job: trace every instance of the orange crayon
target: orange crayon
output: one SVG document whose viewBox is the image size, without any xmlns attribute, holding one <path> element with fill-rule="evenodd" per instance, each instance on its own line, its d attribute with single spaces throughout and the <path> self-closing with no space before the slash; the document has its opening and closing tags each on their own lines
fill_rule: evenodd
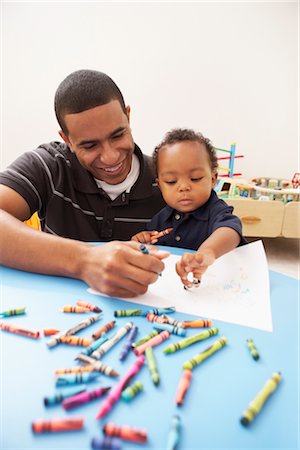
<svg viewBox="0 0 300 450">
<path fill-rule="evenodd" d="M 192 374 L 192 370 L 189 369 L 185 369 L 179 382 L 176 394 L 175 401 L 178 406 L 182 406 L 187 391 L 190 385 Z"/>
<path fill-rule="evenodd" d="M 155 322 L 165 324 L 169 321 L 165 318 L 165 317 L 149 313 L 146 316 L 147 320 L 149 320 L 151 322 Z"/>
<path fill-rule="evenodd" d="M 97 331 L 93 334 L 92 333 L 92 338 L 96 340 L 97 339 L 103 335 L 103 333 L 105 333 L 107 332 L 115 326 L 116 321 L 112 321 L 103 326 Z"/>
<path fill-rule="evenodd" d="M 83 307 L 79 306 L 75 306 L 67 305 L 63 307 L 61 311 L 63 312 L 70 313 L 81 313 L 90 312 L 90 309 Z"/>
<path fill-rule="evenodd" d="M 41 420 L 37 420 L 32 423 L 32 432 L 36 433 L 61 432 L 79 430 L 83 428 L 84 423 L 83 418 L 79 417 L 75 418 L 71 418 L 63 419 Z"/>
<path fill-rule="evenodd" d="M 192 321 L 185 321 L 181 322 L 183 328 L 210 328 L 212 325 L 212 321 L 210 320 L 196 320 Z"/>
<path fill-rule="evenodd" d="M 159 232 L 151 237 L 150 242 L 151 243 L 156 242 L 156 240 L 164 236 L 169 234 L 169 233 L 173 231 L 173 228 L 168 228 L 164 230 L 160 232 Z"/>
<path fill-rule="evenodd" d="M 103 426 L 103 433 L 108 436 L 113 437 L 118 437 L 121 439 L 133 442 L 140 443 L 146 443 L 147 441 L 147 433 L 145 430 L 131 427 L 125 425 L 121 426 L 116 425 L 111 422 L 109 422 Z"/>
<path fill-rule="evenodd" d="M 77 346 L 81 346 L 86 347 L 90 345 L 94 341 L 90 338 L 82 338 L 77 336 L 71 335 L 69 336 L 61 336 L 61 342 L 71 345 Z"/>
<path fill-rule="evenodd" d="M 77 300 L 76 303 L 78 306 L 86 308 L 90 310 L 91 311 L 99 313 L 102 312 L 102 309 L 96 305 L 94 305 L 85 301 L 81 300 Z"/>
<path fill-rule="evenodd" d="M 34 331 L 27 329 L 19 327 L 14 326 L 10 324 L 11 325 L 3 324 L 5 323 L 0 323 L 0 329 L 13 333 L 21 335 L 27 337 L 36 339 L 39 338 L 40 334 L 39 331 Z"/>
<path fill-rule="evenodd" d="M 58 369 L 55 370 L 55 374 L 57 375 L 73 373 L 79 373 L 90 372 L 94 372 L 95 370 L 94 366 L 92 365 L 88 365 L 84 366 L 75 366 L 70 368 Z"/>
<path fill-rule="evenodd" d="M 44 329 L 44 336 L 51 336 L 56 334 L 61 330 L 53 329 Z"/>
</svg>

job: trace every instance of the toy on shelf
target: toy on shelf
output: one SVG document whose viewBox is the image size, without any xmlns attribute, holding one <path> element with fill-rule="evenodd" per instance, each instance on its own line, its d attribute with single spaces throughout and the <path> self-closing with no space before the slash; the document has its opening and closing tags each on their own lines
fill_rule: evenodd
<svg viewBox="0 0 300 450">
<path fill-rule="evenodd" d="M 219 174 L 219 177 L 229 177 L 240 176 L 243 174 L 239 173 L 234 173 L 234 163 L 236 158 L 242 158 L 245 156 L 243 155 L 236 155 L 236 141 L 231 144 L 230 150 L 226 149 L 223 149 L 215 147 L 215 150 L 221 152 L 229 153 L 229 156 L 219 157 L 218 156 L 218 161 L 223 160 L 229 161 L 228 162 L 228 167 L 223 167 L 219 166 L 218 169 L 227 172 L 224 174 Z"/>
</svg>

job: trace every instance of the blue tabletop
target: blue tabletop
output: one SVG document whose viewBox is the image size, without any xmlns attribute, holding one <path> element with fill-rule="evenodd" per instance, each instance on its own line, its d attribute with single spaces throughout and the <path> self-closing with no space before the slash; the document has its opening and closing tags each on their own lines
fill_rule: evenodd
<svg viewBox="0 0 300 450">
<path fill-rule="evenodd" d="M 82 331 L 77 336 L 88 337 L 101 326 L 114 319 L 114 310 L 136 308 L 136 304 L 106 297 L 96 297 L 88 293 L 86 284 L 76 280 L 28 273 L 1 267 L 1 310 L 26 306 L 26 315 L 7 318 L 2 321 L 41 332 L 41 338 L 36 340 L 1 331 L 1 410 L 0 449 L 90 449 L 92 437 L 102 437 L 102 425 L 108 422 L 145 429 L 148 433 L 148 442 L 144 445 L 124 441 L 123 449 L 134 449 L 141 448 L 158 450 L 166 448 L 171 418 L 175 413 L 181 417 L 182 427 L 178 450 L 205 449 L 299 449 L 299 331 L 298 280 L 270 271 L 270 289 L 274 331 L 272 333 L 217 321 L 212 324 L 219 328 L 219 335 L 203 341 L 170 355 L 164 354 L 162 350 L 168 345 L 182 339 L 172 334 L 168 341 L 157 346 L 154 350 L 161 381 L 157 387 L 153 384 L 146 364 L 134 380 L 142 381 L 144 390 L 128 404 L 121 399 L 105 418 L 95 420 L 102 398 L 67 412 L 60 405 L 46 408 L 42 399 L 55 393 L 55 369 L 75 366 L 74 359 L 81 349 L 62 344 L 49 351 L 46 345 L 48 338 L 43 336 L 43 328 L 54 328 L 65 330 L 87 318 L 90 314 L 65 314 L 59 311 L 64 305 L 75 304 L 77 299 L 83 299 L 99 305 L 103 310 L 103 319 Z M 184 362 L 208 347 L 215 339 L 222 336 L 227 336 L 228 345 L 194 369 L 191 384 L 182 407 L 177 407 L 174 401 Z M 275 371 L 282 372 L 282 381 L 275 392 L 268 400 L 260 413 L 249 427 L 243 427 L 240 422 L 240 415 Z M 31 432 L 31 423 L 37 419 L 47 419 L 83 416 L 85 426 L 81 431 L 36 435 Z M 102 362 L 115 368 L 122 376 L 136 359 L 134 352 L 123 362 L 119 362 L 119 354 L 126 338 L 124 338 L 103 357 Z M 153 330 L 152 324 L 143 317 L 117 318 L 116 327 L 110 331 L 111 335 L 129 320 L 139 327 L 138 339 Z M 114 386 L 119 380 L 101 375 L 97 381 L 88 385 L 89 389 L 101 386 Z M 245 342 L 248 337 L 253 339 L 261 356 L 258 361 L 252 360 Z M 175 313 L 171 316 L 181 320 L 196 319 L 184 314 Z M 199 329 L 188 329 L 188 336 L 198 333 Z M 172 249 L 173 253 L 180 254 L 180 250 Z"/>
</svg>

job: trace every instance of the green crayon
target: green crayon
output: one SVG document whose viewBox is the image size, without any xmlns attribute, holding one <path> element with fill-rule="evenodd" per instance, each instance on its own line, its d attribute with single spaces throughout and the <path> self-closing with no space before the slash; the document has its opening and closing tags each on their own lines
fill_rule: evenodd
<svg viewBox="0 0 300 450">
<path fill-rule="evenodd" d="M 152 347 L 148 347 L 145 351 L 145 354 L 147 362 L 148 368 L 150 372 L 152 380 L 155 385 L 158 385 L 160 381 L 159 373 L 158 372 L 156 363 L 153 349 Z"/>
<path fill-rule="evenodd" d="M 176 352 L 177 351 L 187 347 L 197 342 L 208 338 L 214 335 L 218 334 L 219 331 L 217 327 L 213 327 L 215 328 L 210 328 L 202 332 L 184 339 L 167 347 L 162 351 L 167 354 Z"/>
<path fill-rule="evenodd" d="M 134 348 L 139 346 L 150 340 L 151 338 L 159 334 L 160 333 L 156 330 L 154 331 L 140 339 L 140 340 L 133 343 L 132 342 L 132 347 L 134 347 Z"/>
<path fill-rule="evenodd" d="M 244 411 L 240 420 L 243 425 L 246 426 L 253 420 L 260 411 L 271 394 L 274 392 L 282 378 L 280 371 L 272 374 L 272 376 L 265 384 L 261 390 L 254 399 L 249 403 L 248 408 Z"/>
<path fill-rule="evenodd" d="M 254 360 L 258 360 L 260 357 L 260 356 L 254 343 L 252 339 L 247 339 L 246 342 L 251 355 L 252 356 Z"/>
<path fill-rule="evenodd" d="M 201 363 L 216 352 L 224 347 L 227 343 L 227 338 L 225 337 L 221 337 L 220 339 L 216 341 L 209 347 L 200 353 L 196 355 L 190 360 L 186 361 L 183 365 L 183 369 L 193 369 L 193 368 Z"/>
<path fill-rule="evenodd" d="M 142 314 L 142 310 L 140 309 L 130 309 L 128 310 L 118 310 L 114 311 L 114 316 L 117 317 L 124 317 L 137 316 L 141 316 Z"/>
<path fill-rule="evenodd" d="M 136 382 L 132 384 L 122 391 L 121 398 L 126 401 L 131 401 L 137 394 L 143 390 L 143 385 L 140 381 L 136 381 Z"/>
<path fill-rule="evenodd" d="M 26 308 L 24 306 L 23 308 L 13 309 L 1 312 L 0 311 L 0 316 L 4 317 L 8 317 L 12 316 L 25 314 L 25 312 Z"/>
</svg>

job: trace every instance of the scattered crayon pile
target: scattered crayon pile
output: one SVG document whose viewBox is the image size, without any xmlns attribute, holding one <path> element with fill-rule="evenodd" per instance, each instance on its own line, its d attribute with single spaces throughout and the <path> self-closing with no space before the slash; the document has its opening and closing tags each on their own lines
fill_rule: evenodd
<svg viewBox="0 0 300 450">
<path fill-rule="evenodd" d="M 213 338 L 220 332 L 208 318 L 186 321 L 174 319 L 169 315 L 176 312 L 174 307 L 162 308 L 118 310 L 114 311 L 115 320 L 107 322 L 88 336 L 76 336 L 79 331 L 86 330 L 103 318 L 102 308 L 79 299 L 75 305 L 65 306 L 62 311 L 74 313 L 95 313 L 71 328 L 64 331 L 59 330 L 55 327 L 44 330 L 44 336 L 48 337 L 46 344 L 48 349 L 65 344 L 80 348 L 74 358 L 76 362 L 72 367 L 55 369 L 55 385 L 57 389 L 52 395 L 44 397 L 43 402 L 46 408 L 59 405 L 67 412 L 97 400 L 100 404 L 95 420 L 104 419 L 113 408 L 117 408 L 120 401 L 131 402 L 145 389 L 141 377 L 149 376 L 154 386 L 158 386 L 163 375 L 159 371 L 156 355 L 161 352 L 168 357 L 204 340 Z M 125 442 L 144 444 L 148 442 L 147 430 L 131 427 L 127 425 L 108 422 L 102 426 L 103 437 L 93 437 L 91 441 L 91 449 L 105 449 L 120 450 Z M 214 341 L 202 351 L 196 351 L 194 356 L 183 363 L 181 376 L 174 397 L 174 403 L 178 408 L 188 401 L 187 391 L 192 388 L 193 371 L 206 360 L 227 346 L 227 337 L 223 336 Z M 57 418 L 57 414 L 52 418 L 32 420 L 32 433 L 45 433 L 78 431 L 84 428 L 84 417 Z M 275 372 L 240 417 L 241 425 L 248 426 L 260 411 L 268 398 L 274 392 L 281 380 L 281 372 Z M 175 412 L 170 419 L 166 433 L 166 450 L 179 449 L 180 442 L 181 417 Z M 121 374 L 108 364 L 102 362 L 102 357 L 112 350 L 120 340 L 124 340 L 118 359 L 123 362 L 131 355 L 131 362 L 128 368 Z M 40 333 L 2 322 L 0 329 L 28 337 L 38 338 Z M 140 337 L 136 340 L 139 330 L 137 325 L 127 319 L 135 317 L 147 321 L 152 329 L 147 335 Z M 253 340 L 249 338 L 246 342 L 246 346 L 254 361 L 258 361 L 260 356 Z M 88 384 L 97 383 L 100 374 L 115 382 L 112 387 L 109 382 L 104 386 L 87 389 Z M 2 312 L 1 317 L 7 317 L 25 314 L 25 307 Z M 171 338 L 176 339 L 161 350 L 160 345 Z M 192 331 L 200 328 L 199 332 Z"/>
</svg>

